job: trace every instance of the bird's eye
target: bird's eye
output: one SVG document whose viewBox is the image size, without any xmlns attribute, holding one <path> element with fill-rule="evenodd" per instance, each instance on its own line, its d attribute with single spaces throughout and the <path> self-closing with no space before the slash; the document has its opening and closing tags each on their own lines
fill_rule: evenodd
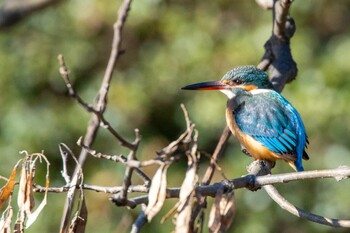
<svg viewBox="0 0 350 233">
<path fill-rule="evenodd" d="M 231 81 L 232 85 L 238 85 L 242 84 L 242 81 L 238 79 L 235 79 Z"/>
</svg>

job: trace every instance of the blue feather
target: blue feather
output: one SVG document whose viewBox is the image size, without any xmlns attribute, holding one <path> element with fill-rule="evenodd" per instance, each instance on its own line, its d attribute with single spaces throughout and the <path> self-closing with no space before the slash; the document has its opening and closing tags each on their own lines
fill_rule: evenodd
<svg viewBox="0 0 350 233">
<path fill-rule="evenodd" d="M 284 132 L 286 133 L 294 139 L 296 140 L 297 138 L 295 134 L 289 130 L 287 129 L 286 128 Z"/>
<path fill-rule="evenodd" d="M 252 137 L 261 143 L 273 152 L 283 154 L 288 153 L 296 157 L 295 165 L 298 171 L 304 170 L 303 169 L 301 161 L 306 144 L 306 135 L 304 126 L 298 113 L 292 105 L 278 93 L 270 89 L 269 91 L 259 92 L 250 96 L 245 99 L 244 104 L 240 105 L 234 112 L 236 122 L 242 132 Z"/>
<path fill-rule="evenodd" d="M 289 144 L 293 146 L 296 146 L 296 141 L 292 139 L 287 135 L 285 133 L 281 135 L 284 139 L 286 139 Z"/>
</svg>

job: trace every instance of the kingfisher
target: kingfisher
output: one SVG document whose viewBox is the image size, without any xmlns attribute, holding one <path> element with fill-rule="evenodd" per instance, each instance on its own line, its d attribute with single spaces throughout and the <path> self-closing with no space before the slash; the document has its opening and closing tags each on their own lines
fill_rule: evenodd
<svg viewBox="0 0 350 233">
<path fill-rule="evenodd" d="M 273 89 L 273 85 L 269 80 L 267 73 L 254 66 L 241 66 L 233 69 L 226 73 L 221 80 L 217 81 L 196 83 L 182 88 L 184 90 L 219 90 L 225 94 L 228 98 L 226 110 L 226 118 L 227 124 L 233 134 L 241 144 L 243 152 L 256 159 L 270 161 L 274 163 L 278 160 L 283 160 L 289 164 L 295 171 L 303 171 L 302 159 L 308 160 L 310 156 L 305 152 L 308 142 L 308 140 L 303 122 L 298 112 L 285 98 Z"/>
</svg>

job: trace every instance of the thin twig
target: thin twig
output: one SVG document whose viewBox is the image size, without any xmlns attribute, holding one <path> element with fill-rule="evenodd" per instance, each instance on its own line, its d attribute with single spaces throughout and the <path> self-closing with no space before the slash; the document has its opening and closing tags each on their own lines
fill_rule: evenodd
<svg viewBox="0 0 350 233">
<path fill-rule="evenodd" d="M 97 95 L 95 103 L 93 108 L 99 111 L 102 116 L 106 108 L 107 102 L 107 98 L 109 87 L 113 72 L 117 59 L 121 53 L 120 49 L 122 40 L 122 33 L 123 29 L 131 4 L 131 0 L 124 0 L 121 5 L 118 12 L 118 17 L 114 27 L 114 36 L 112 44 L 112 48 L 111 53 L 106 70 L 104 77 L 102 81 L 100 89 Z M 75 168 L 74 174 L 72 178 L 72 183 L 73 187 L 71 192 L 67 196 L 63 213 L 61 223 L 60 232 L 67 232 L 71 213 L 71 209 L 73 205 L 76 192 L 75 187 L 78 181 L 78 167 Z M 88 124 L 83 143 L 88 146 L 91 146 L 95 139 L 98 130 L 100 125 L 100 118 L 95 114 L 92 115 Z M 87 156 L 87 152 L 83 148 L 79 156 L 79 163 L 81 167 L 84 165 Z"/>
<path fill-rule="evenodd" d="M 119 194 L 117 199 L 114 199 L 114 202 L 120 202 L 121 206 L 122 205 L 128 201 L 127 198 L 127 193 L 128 189 L 131 184 L 131 180 L 132 174 L 134 170 L 134 167 L 130 166 L 127 166 L 125 170 L 123 183 L 122 187 L 123 187 Z M 135 129 L 135 133 L 136 137 L 134 142 L 133 145 L 135 145 L 134 149 L 130 151 L 126 161 L 126 163 L 129 161 L 136 161 L 136 155 L 139 143 L 140 143 L 140 138 L 139 131 Z M 148 184 L 150 184 L 150 180 L 148 180 Z"/>
<path fill-rule="evenodd" d="M 210 163 L 206 171 L 201 183 L 203 185 L 209 185 L 213 176 L 215 172 L 217 161 L 219 157 L 223 152 L 227 143 L 228 140 L 231 135 L 231 132 L 227 125 L 225 126 L 218 143 L 213 154 L 210 159 Z M 201 196 L 199 199 L 197 206 L 194 211 L 192 220 L 191 225 L 193 225 L 195 220 L 197 217 L 201 212 L 202 208 L 206 208 L 206 196 Z"/>
<path fill-rule="evenodd" d="M 142 207 L 142 211 L 140 213 L 138 217 L 132 226 L 131 233 L 136 233 L 140 232 L 140 231 L 143 226 L 147 221 L 147 215 L 146 217 L 144 210 L 145 212 L 146 207 L 144 204 Z"/>
<path fill-rule="evenodd" d="M 129 149 L 134 149 L 135 145 L 129 142 L 120 135 L 110 124 L 105 118 L 103 114 L 100 110 L 96 110 L 95 108 L 84 101 L 76 91 L 70 80 L 68 68 L 66 67 L 63 55 L 59 54 L 58 58 L 60 66 L 60 73 L 65 83 L 71 97 L 72 97 L 88 112 L 95 114 L 98 119 L 101 123 L 102 127 L 108 130 L 113 136 L 117 138 L 121 145 L 126 147 Z"/>
<path fill-rule="evenodd" d="M 128 166 L 135 168 L 135 172 L 139 175 L 141 179 L 143 179 L 144 183 L 147 187 L 149 186 L 151 181 L 149 177 L 148 177 L 142 170 L 138 169 L 144 166 L 149 166 L 157 164 L 161 164 L 161 162 L 157 160 L 149 160 L 145 161 L 146 163 L 136 160 L 128 161 L 126 157 L 123 155 L 109 155 L 98 152 L 94 150 L 93 150 L 87 146 L 82 144 L 82 138 L 78 138 L 77 145 L 85 149 L 88 153 L 96 158 L 101 158 L 109 160 L 116 162 L 119 162 Z"/>
<path fill-rule="evenodd" d="M 62 159 L 63 165 L 62 164 L 62 169 L 61 173 L 66 183 L 66 185 L 70 184 L 70 176 L 68 174 L 67 164 L 68 162 L 68 153 L 71 153 L 71 150 L 67 150 L 68 147 L 64 147 L 63 145 L 59 145 L 59 148 Z"/>
<path fill-rule="evenodd" d="M 180 135 L 177 139 L 168 144 L 168 146 L 164 147 L 161 151 L 157 153 L 158 155 L 158 157 L 163 158 L 166 156 L 173 154 L 179 147 L 179 146 L 183 144 L 187 144 L 191 142 L 192 134 L 194 130 L 194 124 L 191 123 L 188 112 L 184 104 L 182 104 L 180 105 L 183 111 L 185 119 L 186 125 L 186 131 Z"/>
<path fill-rule="evenodd" d="M 102 186 L 86 184 L 81 184 L 83 185 L 78 185 L 77 188 L 81 188 L 85 190 L 88 190 L 96 192 L 101 192 L 111 194 L 115 194 L 120 192 L 123 188 L 122 186 L 109 186 L 111 187 L 106 186 Z M 148 187 L 144 185 L 132 185 L 134 186 L 129 186 L 128 192 L 133 193 L 135 192 L 140 193 L 146 193 L 149 191 L 149 187 Z M 68 192 L 71 187 L 69 186 L 64 186 L 62 187 L 50 187 L 48 188 L 48 192 L 55 193 L 61 193 Z M 46 189 L 47 188 L 37 184 L 34 184 L 33 187 L 34 192 L 45 192 Z"/>
<path fill-rule="evenodd" d="M 204 185 L 208 185 L 210 182 L 214 174 L 216 166 L 217 161 L 219 157 L 220 157 L 224 150 L 227 142 L 230 136 L 232 135 L 229 128 L 226 126 L 223 131 L 220 138 L 218 143 L 212 156 L 210 159 L 210 163 L 206 171 L 201 183 Z"/>
</svg>

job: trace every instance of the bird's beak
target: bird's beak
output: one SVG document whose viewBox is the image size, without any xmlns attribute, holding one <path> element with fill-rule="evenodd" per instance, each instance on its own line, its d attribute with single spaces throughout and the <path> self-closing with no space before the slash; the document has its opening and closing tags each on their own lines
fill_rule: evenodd
<svg viewBox="0 0 350 233">
<path fill-rule="evenodd" d="M 219 90 L 230 89 L 232 88 L 228 85 L 224 84 L 220 81 L 213 81 L 211 82 L 203 82 L 189 85 L 181 88 L 183 90 Z"/>
</svg>

